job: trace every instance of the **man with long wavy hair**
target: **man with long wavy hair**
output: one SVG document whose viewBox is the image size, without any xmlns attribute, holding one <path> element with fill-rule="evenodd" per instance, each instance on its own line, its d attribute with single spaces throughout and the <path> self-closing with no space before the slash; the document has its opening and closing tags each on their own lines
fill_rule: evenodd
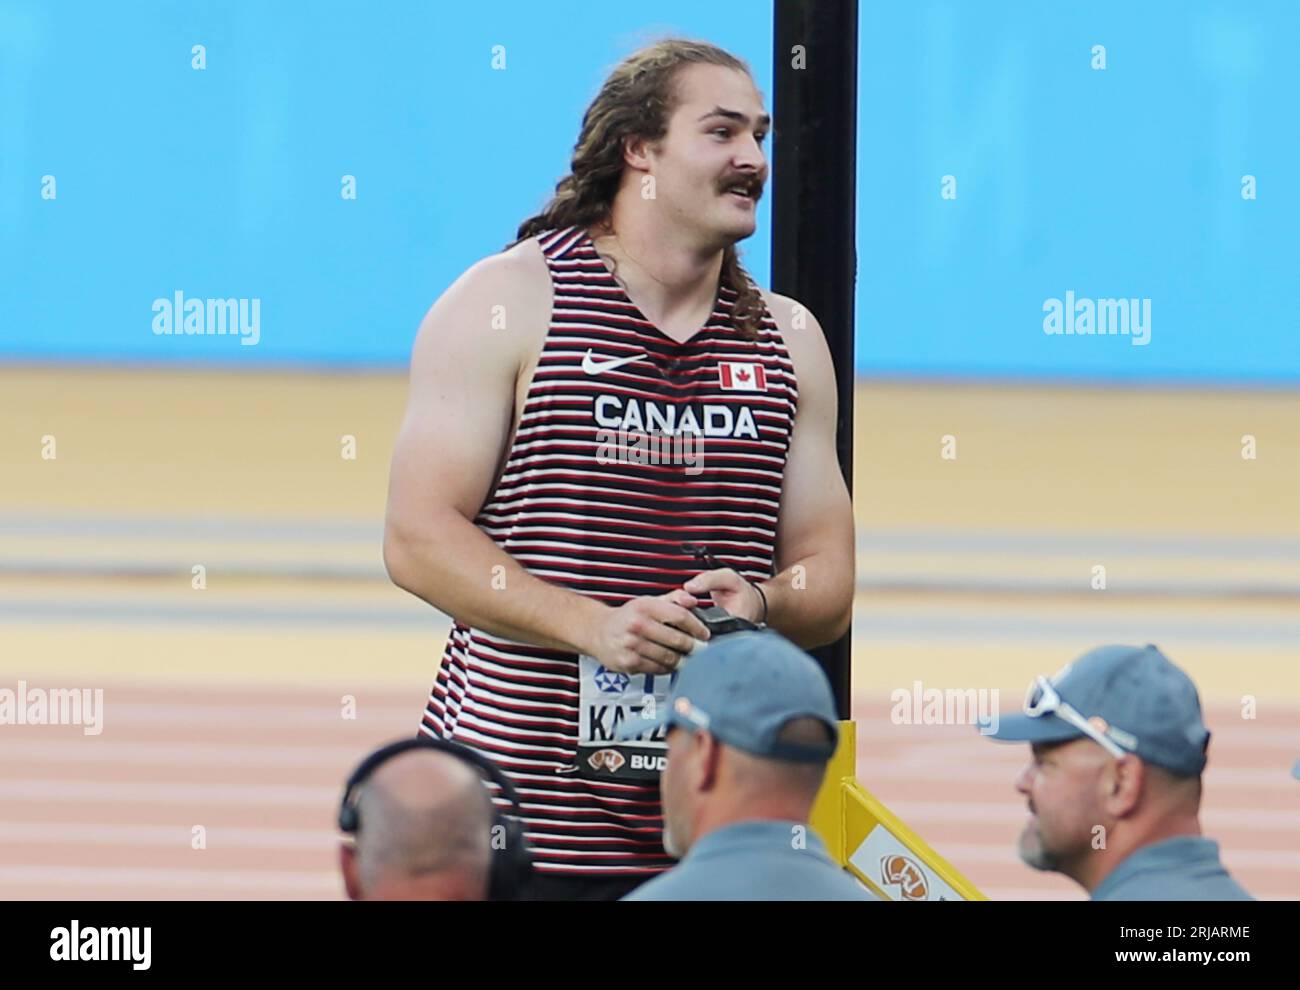
<svg viewBox="0 0 1300 990">
<path fill-rule="evenodd" d="M 850 624 L 854 577 L 852 512 L 835 450 L 836 390 L 830 356 L 817 320 L 795 301 L 760 289 L 740 266 L 735 244 L 752 235 L 768 172 L 763 143 L 771 124 L 746 63 L 710 44 L 670 39 L 637 51 L 614 69 L 584 116 L 570 171 L 540 214 L 520 224 L 514 244 L 470 267 L 429 309 L 413 349 L 409 403 L 392 464 L 383 557 L 393 582 L 455 618 L 420 729 L 467 744 L 497 762 L 518 786 L 541 899 L 616 899 L 672 864 L 663 848 L 658 779 L 666 758 L 662 737 L 620 741 L 615 730 L 634 717 L 654 721 L 680 661 L 710 635 L 691 608 L 711 604 L 776 629 L 805 648 L 836 640 Z"/>
</svg>

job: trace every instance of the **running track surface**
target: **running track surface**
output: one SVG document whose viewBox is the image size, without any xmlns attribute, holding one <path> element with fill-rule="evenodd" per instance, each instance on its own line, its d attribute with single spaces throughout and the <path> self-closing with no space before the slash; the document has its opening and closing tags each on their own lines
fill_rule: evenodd
<svg viewBox="0 0 1300 990">
<path fill-rule="evenodd" d="M 107 685 L 105 732 L 89 739 L 77 727 L 6 728 L 6 757 L 0 776 L 0 888 L 7 899 L 328 899 L 341 897 L 333 823 L 341 781 L 358 756 L 375 744 L 412 732 L 422 697 L 410 691 L 362 690 L 356 693 L 356 719 L 342 718 L 342 694 L 324 688 L 263 688 L 254 692 L 219 684 L 167 688 L 122 682 Z M 1036 873 L 1017 862 L 1013 844 L 1026 812 L 1010 785 L 1027 749 L 984 741 L 968 726 L 904 726 L 891 724 L 887 702 L 859 702 L 859 778 L 992 898 L 1062 899 L 1082 896 L 1060 877 Z M 1289 787 L 1284 765 L 1300 750 L 1300 712 L 1280 711 L 1243 724 L 1234 710 L 1214 709 L 1208 715 L 1217 728 L 1203 811 L 1203 827 L 1224 846 L 1227 865 L 1257 897 L 1295 899 L 1300 892 L 1300 781 Z"/>
<path fill-rule="evenodd" d="M 386 582 L 378 555 L 388 460 L 404 400 L 404 377 L 0 368 L 0 686 L 103 688 L 105 731 L 90 738 L 77 726 L 0 727 L 0 898 L 338 898 L 333 819 L 343 775 L 369 747 L 415 731 L 447 620 Z M 1013 849 L 1026 809 L 1011 785 L 1026 750 L 981 739 L 969 725 L 901 726 L 890 721 L 890 691 L 923 687 L 998 690 L 1003 711 L 1017 706 L 1027 681 L 1101 642 L 1157 642 L 1198 680 L 1214 734 L 1202 822 L 1241 881 L 1261 898 L 1300 898 L 1300 785 L 1287 772 L 1300 750 L 1300 400 L 1295 393 L 1209 393 L 869 383 L 859 387 L 855 432 L 858 579 L 853 660 L 860 780 L 992 898 L 1079 898 L 1072 883 L 1022 867 Z M 1257 437 L 1259 460 L 1241 460 L 1240 437 Z M 958 460 L 940 460 L 941 437 L 957 437 Z M 357 460 L 339 457 L 341 436 L 356 437 Z M 58 437 L 57 460 L 40 458 L 45 435 Z M 1090 586 L 1096 564 L 1107 567 L 1107 589 Z M 192 587 L 192 567 L 206 567 L 206 589 Z M 356 719 L 343 718 L 344 696 L 355 699 Z"/>
</svg>

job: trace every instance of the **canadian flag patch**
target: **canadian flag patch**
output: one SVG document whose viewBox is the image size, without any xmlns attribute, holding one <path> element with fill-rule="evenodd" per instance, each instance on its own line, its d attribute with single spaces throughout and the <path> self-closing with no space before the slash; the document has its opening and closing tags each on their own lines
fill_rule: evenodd
<svg viewBox="0 0 1300 990">
<path fill-rule="evenodd" d="M 765 369 L 760 363 L 718 362 L 720 387 L 725 390 L 758 391 L 766 391 Z"/>
</svg>

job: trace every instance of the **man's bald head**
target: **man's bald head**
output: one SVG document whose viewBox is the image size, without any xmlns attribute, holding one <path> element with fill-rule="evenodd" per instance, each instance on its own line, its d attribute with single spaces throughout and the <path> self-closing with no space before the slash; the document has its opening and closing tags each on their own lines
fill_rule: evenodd
<svg viewBox="0 0 1300 990">
<path fill-rule="evenodd" d="M 343 853 L 343 867 L 349 896 L 355 899 L 478 900 L 487 897 L 491 851 L 492 804 L 483 780 L 475 769 L 456 756 L 430 748 L 414 748 L 385 761 L 356 790 L 356 806 L 359 824 L 355 837 L 355 851 Z"/>
</svg>

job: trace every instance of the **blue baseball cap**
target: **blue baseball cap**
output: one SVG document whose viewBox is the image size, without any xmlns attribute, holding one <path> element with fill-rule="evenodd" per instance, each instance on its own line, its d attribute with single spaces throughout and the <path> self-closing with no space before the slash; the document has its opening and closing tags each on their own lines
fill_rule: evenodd
<svg viewBox="0 0 1300 990">
<path fill-rule="evenodd" d="M 656 719 L 633 718 L 622 723 L 617 737 L 624 742 L 661 727 L 706 730 L 723 743 L 759 757 L 805 763 L 826 763 L 834 753 L 838 740 L 838 720 L 830 683 L 818 663 L 791 642 L 770 629 L 722 634 L 682 661 L 675 684 Z M 829 743 L 815 746 L 779 742 L 777 737 L 788 721 L 804 717 L 817 718 L 827 726 Z"/>
<path fill-rule="evenodd" d="M 1296 778 L 1296 779 L 1300 779 L 1300 760 L 1297 760 L 1292 769 L 1292 776 Z"/>
<path fill-rule="evenodd" d="M 1204 724 L 1196 686 L 1187 674 L 1167 659 L 1155 645 L 1140 646 L 1109 645 L 1090 650 L 1065 667 L 1048 681 L 1060 697 L 1121 749 L 1136 754 L 1143 760 L 1181 775 L 1196 776 L 1204 770 L 1210 733 Z M 1001 715 L 997 731 L 986 733 L 998 741 L 1041 743 L 1062 742 L 1088 736 L 1056 712 L 1033 717 L 1021 712 Z"/>
</svg>

